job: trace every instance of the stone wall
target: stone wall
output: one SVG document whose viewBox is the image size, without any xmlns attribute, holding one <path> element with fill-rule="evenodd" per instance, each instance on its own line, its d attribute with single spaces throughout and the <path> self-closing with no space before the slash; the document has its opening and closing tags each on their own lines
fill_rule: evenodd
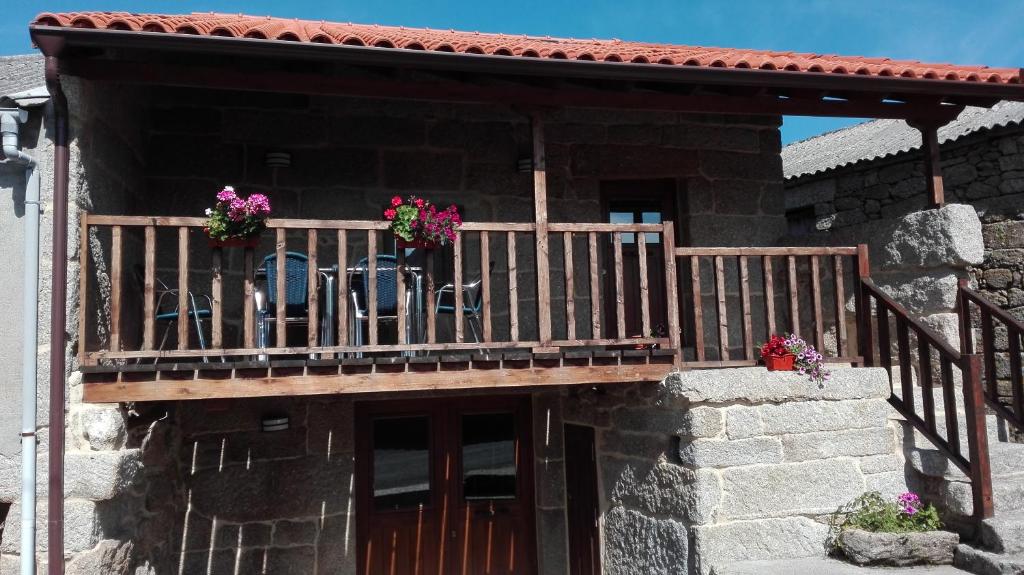
<svg viewBox="0 0 1024 575">
<path fill-rule="evenodd" d="M 877 369 L 836 369 L 832 380 L 822 388 L 793 373 L 768 372 L 761 368 L 676 372 L 660 384 L 610 386 L 589 390 L 568 390 L 565 402 L 564 420 L 597 427 L 604 542 L 604 570 L 611 574 L 708 574 L 713 566 L 736 560 L 779 559 L 817 556 L 824 554 L 827 515 L 865 491 L 876 490 L 891 496 L 906 490 L 909 473 L 899 449 L 888 403 L 889 388 L 885 372 Z"/>
<path fill-rule="evenodd" d="M 874 248 L 902 234 L 918 235 L 916 243 L 905 242 L 897 249 L 871 249 L 873 275 L 899 302 L 921 315 L 955 344 L 959 339 L 953 311 L 957 279 L 966 278 L 992 300 L 1024 320 L 1024 130 L 1018 126 L 981 131 L 941 145 L 941 157 L 947 203 L 965 205 L 943 216 L 928 210 L 922 158 L 919 150 L 790 179 L 786 183 L 786 206 L 791 226 L 814 228 L 814 232 L 802 234 L 794 241 L 826 243 L 865 241 Z M 1007 379 L 1009 372 L 1008 358 L 1002 353 L 998 368 L 1000 379 Z M 1005 329 L 996 340 L 1000 352 L 1006 352 Z M 813 226 L 804 226 L 803 221 L 813 209 Z"/>
</svg>

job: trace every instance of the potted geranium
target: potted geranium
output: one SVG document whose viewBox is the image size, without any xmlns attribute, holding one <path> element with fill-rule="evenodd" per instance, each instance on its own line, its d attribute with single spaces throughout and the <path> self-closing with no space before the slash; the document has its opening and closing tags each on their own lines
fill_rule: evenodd
<svg viewBox="0 0 1024 575">
<path fill-rule="evenodd" d="M 270 200 L 263 194 L 252 194 L 244 198 L 238 195 L 232 186 L 225 186 L 216 196 L 217 201 L 214 207 L 206 209 L 207 221 L 204 230 L 208 236 L 210 247 L 226 247 L 230 246 L 247 247 L 255 247 L 259 242 L 259 236 L 266 226 L 266 218 L 271 212 Z"/>
<path fill-rule="evenodd" d="M 822 354 L 800 337 L 794 334 L 788 334 L 784 336 L 774 335 L 761 347 L 761 354 L 766 366 L 769 371 L 789 371 L 796 370 L 802 375 L 808 375 L 811 380 L 820 386 L 831 377 L 831 372 L 825 368 Z"/>
<path fill-rule="evenodd" d="M 445 209 L 441 210 L 427 200 L 411 195 L 405 201 L 399 196 L 395 196 L 391 199 L 390 206 L 384 210 L 384 218 L 390 222 L 390 229 L 395 236 L 397 248 L 416 248 L 431 249 L 454 242 L 462 222 L 456 206 L 452 205 Z"/>
</svg>

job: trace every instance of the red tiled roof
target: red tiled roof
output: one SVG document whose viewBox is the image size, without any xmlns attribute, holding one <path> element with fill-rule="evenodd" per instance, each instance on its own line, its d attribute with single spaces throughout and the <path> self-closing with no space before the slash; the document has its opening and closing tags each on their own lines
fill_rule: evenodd
<svg viewBox="0 0 1024 575">
<path fill-rule="evenodd" d="M 780 70 L 889 77 L 939 79 L 955 81 L 1005 83 L 1020 84 L 1022 69 L 937 64 L 874 58 L 631 42 L 618 40 L 574 39 L 369 25 L 215 13 L 196 13 L 184 15 L 164 15 L 115 12 L 74 12 L 70 13 L 42 13 L 35 18 L 33 25 L 120 30 L 172 34 L 236 37 L 268 40 L 305 42 L 505 56 L 724 68 Z"/>
</svg>

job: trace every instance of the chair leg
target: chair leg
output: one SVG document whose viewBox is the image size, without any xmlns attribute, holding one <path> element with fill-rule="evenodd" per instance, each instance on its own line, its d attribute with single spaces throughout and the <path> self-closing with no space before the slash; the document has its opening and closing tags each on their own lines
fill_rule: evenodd
<svg viewBox="0 0 1024 575">
<path fill-rule="evenodd" d="M 159 351 L 163 350 L 171 328 L 175 320 L 169 320 L 165 329 L 159 345 L 157 349 Z M 154 358 L 153 364 L 157 364 L 159 358 Z"/>
<path fill-rule="evenodd" d="M 468 318 L 468 323 L 471 329 L 474 339 L 474 343 L 481 343 L 481 336 L 478 332 L 478 328 L 477 324 L 480 320 L 476 314 L 471 314 Z M 482 331 L 482 324 L 481 327 L 481 331 Z"/>
</svg>

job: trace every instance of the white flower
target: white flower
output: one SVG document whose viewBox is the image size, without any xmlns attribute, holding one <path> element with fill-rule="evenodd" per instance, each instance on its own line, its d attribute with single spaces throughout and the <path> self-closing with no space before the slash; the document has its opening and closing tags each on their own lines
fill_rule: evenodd
<svg viewBox="0 0 1024 575">
<path fill-rule="evenodd" d="M 212 209 L 210 208 L 206 208 L 205 213 L 208 216 L 212 215 Z"/>
<path fill-rule="evenodd" d="M 224 191 L 233 192 L 235 191 L 233 187 L 234 186 L 225 186 L 224 189 Z"/>
</svg>

